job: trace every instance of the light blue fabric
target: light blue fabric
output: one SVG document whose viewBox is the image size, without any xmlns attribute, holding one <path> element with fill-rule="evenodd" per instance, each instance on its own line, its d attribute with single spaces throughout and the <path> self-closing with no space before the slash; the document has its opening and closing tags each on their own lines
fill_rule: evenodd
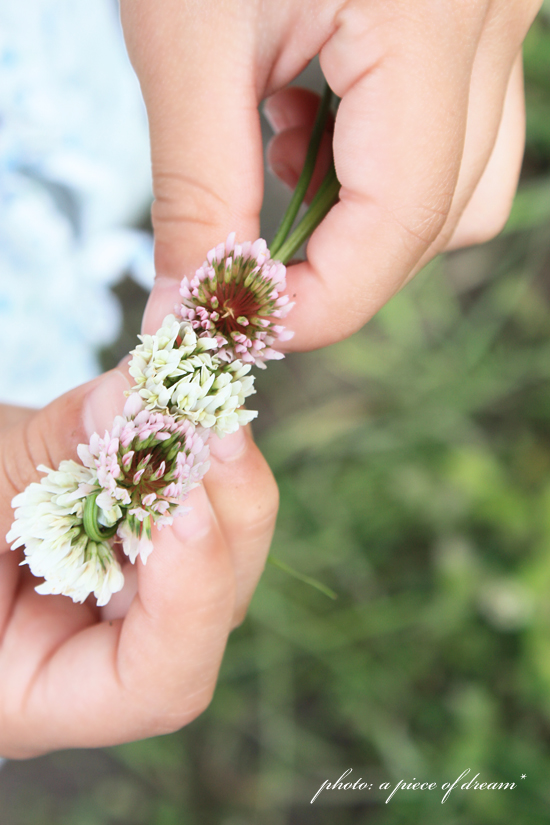
<svg viewBox="0 0 550 825">
<path fill-rule="evenodd" d="M 1 0 L 0 15 L 0 401 L 41 406 L 59 394 L 97 374 L 96 348 L 116 338 L 120 324 L 119 309 L 108 287 L 129 269 L 147 287 L 152 281 L 152 238 L 131 228 L 147 210 L 151 199 L 150 167 L 146 117 L 137 80 L 127 58 L 118 20 L 118 9 L 113 0 Z"/>
</svg>

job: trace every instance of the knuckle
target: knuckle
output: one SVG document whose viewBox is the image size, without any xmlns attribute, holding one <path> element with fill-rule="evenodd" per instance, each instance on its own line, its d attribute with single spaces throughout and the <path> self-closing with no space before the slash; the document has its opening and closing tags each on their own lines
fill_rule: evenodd
<svg viewBox="0 0 550 825">
<path fill-rule="evenodd" d="M 80 427 L 82 392 L 80 387 L 77 391 L 71 391 L 34 414 L 24 417 L 20 422 L 3 432 L 0 444 L 1 459 L 0 466 L 3 494 L 10 493 L 14 495 L 24 489 L 30 482 L 39 480 L 41 476 L 37 471 L 37 466 L 42 463 L 56 470 L 61 460 L 76 457 L 76 445 L 81 435 Z"/>
<path fill-rule="evenodd" d="M 152 206 L 152 221 L 156 232 L 161 228 L 188 223 L 212 227 L 225 223 L 231 212 L 230 204 L 207 182 L 188 174 L 172 172 L 154 172 L 154 193 L 155 199 Z"/>
<path fill-rule="evenodd" d="M 37 477 L 36 466 L 41 462 L 36 460 L 36 453 L 33 436 L 31 430 L 31 422 L 25 421 L 16 436 L 12 430 L 8 430 L 2 441 L 2 469 L 3 483 L 2 488 L 10 497 L 22 491 L 32 479 Z"/>
<path fill-rule="evenodd" d="M 412 206 L 394 208 L 391 214 L 405 234 L 411 238 L 413 242 L 427 248 L 436 240 L 444 227 L 450 212 L 453 194 L 443 193 L 428 204 L 420 204 Z"/>
</svg>

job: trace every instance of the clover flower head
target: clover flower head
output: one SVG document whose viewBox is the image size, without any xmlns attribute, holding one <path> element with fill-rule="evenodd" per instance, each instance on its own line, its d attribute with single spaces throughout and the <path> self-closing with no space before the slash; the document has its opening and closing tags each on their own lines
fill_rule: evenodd
<svg viewBox="0 0 550 825">
<path fill-rule="evenodd" d="M 136 411 L 133 417 L 117 416 L 111 431 L 101 438 L 94 433 L 88 445 L 79 445 L 78 454 L 85 467 L 95 471 L 101 491 L 95 501 L 103 516 L 97 520 L 101 523 L 119 521 L 117 533 L 125 552 L 133 563 L 139 554 L 144 563 L 152 550 L 151 531 L 152 524 L 162 527 L 171 523 L 190 491 L 199 484 L 209 465 L 208 459 L 209 451 L 204 439 L 189 420 L 178 420 L 164 413 L 137 408 L 144 402 L 136 402 L 131 396 L 126 405 L 125 412 Z"/>
<path fill-rule="evenodd" d="M 248 374 L 252 366 L 239 360 L 226 361 L 221 358 L 217 340 L 204 334 L 200 336 L 189 321 L 181 321 L 171 315 L 164 318 L 163 325 L 156 335 L 140 336 L 141 342 L 132 352 L 130 372 L 136 383 L 130 392 L 139 394 L 147 410 L 168 414 L 179 420 L 184 418 L 192 423 L 195 427 L 213 431 L 220 436 L 233 432 L 256 417 L 257 412 L 240 409 L 248 396 L 254 393 L 254 377 Z"/>
<path fill-rule="evenodd" d="M 113 594 L 122 588 L 124 580 L 120 567 L 108 542 L 93 542 L 84 530 L 83 514 L 86 497 L 98 486 L 97 470 L 83 466 L 72 460 L 65 460 L 56 471 L 41 465 L 37 468 L 46 475 L 37 483 L 32 483 L 12 500 L 12 505 L 15 509 L 15 519 L 7 536 L 8 543 L 12 543 L 12 551 L 24 545 L 25 561 L 35 576 L 44 577 L 45 581 L 34 589 L 40 594 L 62 594 L 71 597 L 76 602 L 82 602 L 93 592 L 99 605 L 105 605 Z"/>
<path fill-rule="evenodd" d="M 272 260 L 264 239 L 239 244 L 235 243 L 235 233 L 231 233 L 226 241 L 210 251 L 206 260 L 191 279 L 183 278 L 180 290 L 182 301 L 179 311 L 181 318 L 188 321 L 201 336 L 215 337 L 220 348 L 217 357 L 227 361 L 238 360 L 264 368 L 266 360 L 283 358 L 283 354 L 272 348 L 274 343 L 288 340 L 293 335 L 279 322 L 293 306 L 287 296 L 280 294 L 286 289 L 286 267 L 280 261 Z"/>
</svg>

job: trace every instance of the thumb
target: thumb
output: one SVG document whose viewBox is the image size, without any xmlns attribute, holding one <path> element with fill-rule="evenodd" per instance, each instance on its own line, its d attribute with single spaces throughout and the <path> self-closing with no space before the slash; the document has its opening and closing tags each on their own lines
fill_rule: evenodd
<svg viewBox="0 0 550 825">
<path fill-rule="evenodd" d="M 255 47 L 254 4 L 238 3 L 238 14 L 232 4 L 204 0 L 200 3 L 183 3 L 179 0 L 165 0 L 161 3 L 152 3 L 148 0 L 122 0 L 121 13 L 129 54 L 141 84 L 149 121 L 152 163 L 154 202 L 152 209 L 157 279 L 145 314 L 144 329 L 154 333 L 167 312 L 172 312 L 182 277 L 193 273 L 204 260 L 207 252 L 236 230 L 238 240 L 254 240 L 259 234 L 259 214 L 263 193 L 263 163 L 257 92 L 253 74 Z"/>
<path fill-rule="evenodd" d="M 36 468 L 41 463 L 56 470 L 63 459 L 77 459 L 76 447 L 79 443 L 88 442 L 93 431 L 103 434 L 105 429 L 110 429 L 115 416 L 122 413 L 125 401 L 124 391 L 130 387 L 129 381 L 121 371 L 115 369 L 65 394 L 42 409 L 22 417 L 20 421 L 0 431 L 0 524 L 2 538 L 6 534 L 13 520 L 12 499 L 32 482 L 44 477 Z M 0 552 L 8 547 L 0 546 Z"/>
</svg>

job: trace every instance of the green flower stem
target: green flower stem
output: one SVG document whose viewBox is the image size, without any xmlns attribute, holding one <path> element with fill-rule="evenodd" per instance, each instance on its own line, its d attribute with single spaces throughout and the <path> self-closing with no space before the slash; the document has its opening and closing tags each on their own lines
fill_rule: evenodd
<svg viewBox="0 0 550 825">
<path fill-rule="evenodd" d="M 313 232 L 323 219 L 337 200 L 340 188 L 340 184 L 336 176 L 334 165 L 331 166 L 305 214 L 292 233 L 277 251 L 276 259 L 286 264 L 293 256 L 304 242 Z"/>
<path fill-rule="evenodd" d="M 326 83 L 325 88 L 311 136 L 303 168 L 291 200 L 270 246 L 270 253 L 272 258 L 280 259 L 278 252 L 290 231 L 306 193 L 312 177 L 321 141 L 329 114 L 332 97 L 332 92 Z"/>
<path fill-rule="evenodd" d="M 267 560 L 271 565 L 318 590 L 333 600 L 337 599 L 337 595 L 334 591 L 315 579 L 301 573 L 280 560 L 268 554 Z"/>
<path fill-rule="evenodd" d="M 98 513 L 99 509 L 96 502 L 99 492 L 89 494 L 86 498 L 83 515 L 83 526 L 86 533 L 91 540 L 97 543 L 103 542 L 109 539 L 115 535 L 118 526 L 118 522 L 111 527 L 105 527 L 99 524 L 98 519 Z"/>
</svg>

